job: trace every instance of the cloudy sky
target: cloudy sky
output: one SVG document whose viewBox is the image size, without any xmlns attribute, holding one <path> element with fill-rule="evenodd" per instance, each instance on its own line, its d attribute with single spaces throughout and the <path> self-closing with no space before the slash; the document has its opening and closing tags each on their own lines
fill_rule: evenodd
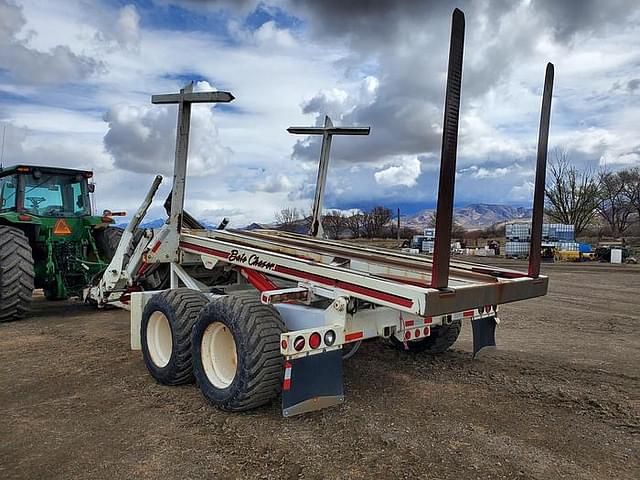
<svg viewBox="0 0 640 480">
<path fill-rule="evenodd" d="M 433 206 L 436 193 L 450 15 L 454 5 L 466 13 L 466 39 L 456 201 L 459 206 L 474 202 L 526 205 L 531 203 L 536 136 L 545 63 L 552 60 L 556 67 L 550 144 L 568 150 L 571 159 L 582 168 L 619 168 L 640 163 L 640 3 L 636 1 L 561 1 L 548 0 L 404 1 L 198 0 L 0 0 L 0 125 L 6 125 L 4 164 L 41 163 L 95 170 L 97 208 L 135 210 L 156 172 L 168 176 L 150 217 L 158 217 L 170 183 L 177 108 L 150 105 L 150 94 L 174 92 L 192 79 L 200 90 L 215 89 L 232 91 L 237 100 L 227 106 L 193 106 L 187 206 L 196 216 L 215 222 L 227 215 L 237 227 L 252 221 L 271 221 L 275 211 L 284 206 L 311 207 L 319 150 L 317 140 L 287 134 L 287 126 L 320 124 L 327 113 L 337 125 L 372 126 L 369 137 L 339 137 L 334 140 L 325 207 L 334 208 L 366 208 L 379 203 L 410 212 Z"/>
</svg>

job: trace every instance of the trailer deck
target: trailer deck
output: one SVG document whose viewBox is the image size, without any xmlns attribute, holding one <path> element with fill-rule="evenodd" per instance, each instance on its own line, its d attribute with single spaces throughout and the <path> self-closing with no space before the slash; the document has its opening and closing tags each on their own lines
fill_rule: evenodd
<svg viewBox="0 0 640 480">
<path fill-rule="evenodd" d="M 205 265 L 220 261 L 320 288 L 330 288 L 343 291 L 353 297 L 377 303 L 422 316 L 431 316 L 501 304 L 545 295 L 548 287 L 548 277 L 531 278 L 522 272 L 467 262 L 452 262 L 449 287 L 445 290 L 430 287 L 433 262 L 431 258 L 389 250 L 360 247 L 346 243 L 315 238 L 279 231 L 206 231 L 190 230 L 181 233 L 180 246 L 184 252 L 199 255 Z"/>
</svg>

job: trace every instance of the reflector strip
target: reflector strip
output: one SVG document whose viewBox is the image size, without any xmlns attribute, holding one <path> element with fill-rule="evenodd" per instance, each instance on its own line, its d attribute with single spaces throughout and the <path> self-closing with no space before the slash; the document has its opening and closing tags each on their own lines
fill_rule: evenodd
<svg viewBox="0 0 640 480">
<path fill-rule="evenodd" d="M 474 311 L 472 310 L 467 310 L 469 311 L 464 311 L 463 316 L 466 317 L 473 317 L 474 315 Z"/>
<path fill-rule="evenodd" d="M 345 335 L 345 342 L 348 342 L 362 338 L 363 338 L 364 335 L 362 331 L 358 332 L 354 332 L 346 334 Z"/>
<path fill-rule="evenodd" d="M 157 242 L 151 250 L 151 252 L 155 253 L 160 247 L 162 242 Z"/>
<path fill-rule="evenodd" d="M 287 391 L 290 390 L 291 386 L 291 378 L 292 364 L 289 362 L 285 362 L 285 369 L 283 385 L 283 390 Z"/>
</svg>

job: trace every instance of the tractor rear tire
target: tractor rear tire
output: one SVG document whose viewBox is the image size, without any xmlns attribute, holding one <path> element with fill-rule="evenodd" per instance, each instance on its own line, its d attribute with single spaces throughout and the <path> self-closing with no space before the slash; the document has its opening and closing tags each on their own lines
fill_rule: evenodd
<svg viewBox="0 0 640 480">
<path fill-rule="evenodd" d="M 143 312 L 141 324 L 141 342 L 144 361 L 151 375 L 160 383 L 166 385 L 179 385 L 193 382 L 192 363 L 191 331 L 203 307 L 209 303 L 209 298 L 200 292 L 184 288 L 165 291 L 154 295 L 148 302 Z"/>
<path fill-rule="evenodd" d="M 280 393 L 283 376 L 284 357 L 280 354 L 280 335 L 286 330 L 283 321 L 275 308 L 261 303 L 258 297 L 239 295 L 222 297 L 213 301 L 202 310 L 193 330 L 192 339 L 194 376 L 199 387 L 205 398 L 212 404 L 225 411 L 245 411 L 271 402 Z"/>
<path fill-rule="evenodd" d="M 0 226 L 0 322 L 22 319 L 29 313 L 34 285 L 34 262 L 30 245 L 27 236 L 19 229 L 7 226 Z"/>
<path fill-rule="evenodd" d="M 453 320 L 451 324 L 447 326 L 443 325 L 432 328 L 430 336 L 417 340 L 408 341 L 405 348 L 404 343 L 393 336 L 390 336 L 391 344 L 395 347 L 401 350 L 406 350 L 413 353 L 419 353 L 424 352 L 434 354 L 440 354 L 446 352 L 456 341 L 460 333 L 463 321 L 459 320 Z"/>
<path fill-rule="evenodd" d="M 95 239 L 100 255 L 108 262 L 113 258 L 119 244 L 124 231 L 122 228 L 109 226 L 103 229 L 95 231 Z"/>
</svg>

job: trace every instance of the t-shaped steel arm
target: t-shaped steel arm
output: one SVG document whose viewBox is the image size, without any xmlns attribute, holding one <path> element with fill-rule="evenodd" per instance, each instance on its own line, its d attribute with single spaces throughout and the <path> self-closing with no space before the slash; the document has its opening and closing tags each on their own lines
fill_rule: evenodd
<svg viewBox="0 0 640 480">
<path fill-rule="evenodd" d="M 178 104 L 178 120 L 175 155 L 171 207 L 169 222 L 178 233 L 182 226 L 182 215 L 184 208 L 184 200 L 189 138 L 191 106 L 192 103 L 224 103 L 231 102 L 235 98 L 231 93 L 219 91 L 193 92 L 193 82 L 189 82 L 179 93 L 154 95 L 151 100 L 153 104 Z"/>
<path fill-rule="evenodd" d="M 324 127 L 290 127 L 286 130 L 292 134 L 315 135 L 321 135 L 323 136 L 317 180 L 314 201 L 312 211 L 312 220 L 309 235 L 320 238 L 324 235 L 323 228 L 321 223 L 324 194 L 329 161 L 329 157 L 332 139 L 332 135 L 368 135 L 370 132 L 370 127 L 335 127 L 329 117 L 325 116 Z"/>
</svg>

